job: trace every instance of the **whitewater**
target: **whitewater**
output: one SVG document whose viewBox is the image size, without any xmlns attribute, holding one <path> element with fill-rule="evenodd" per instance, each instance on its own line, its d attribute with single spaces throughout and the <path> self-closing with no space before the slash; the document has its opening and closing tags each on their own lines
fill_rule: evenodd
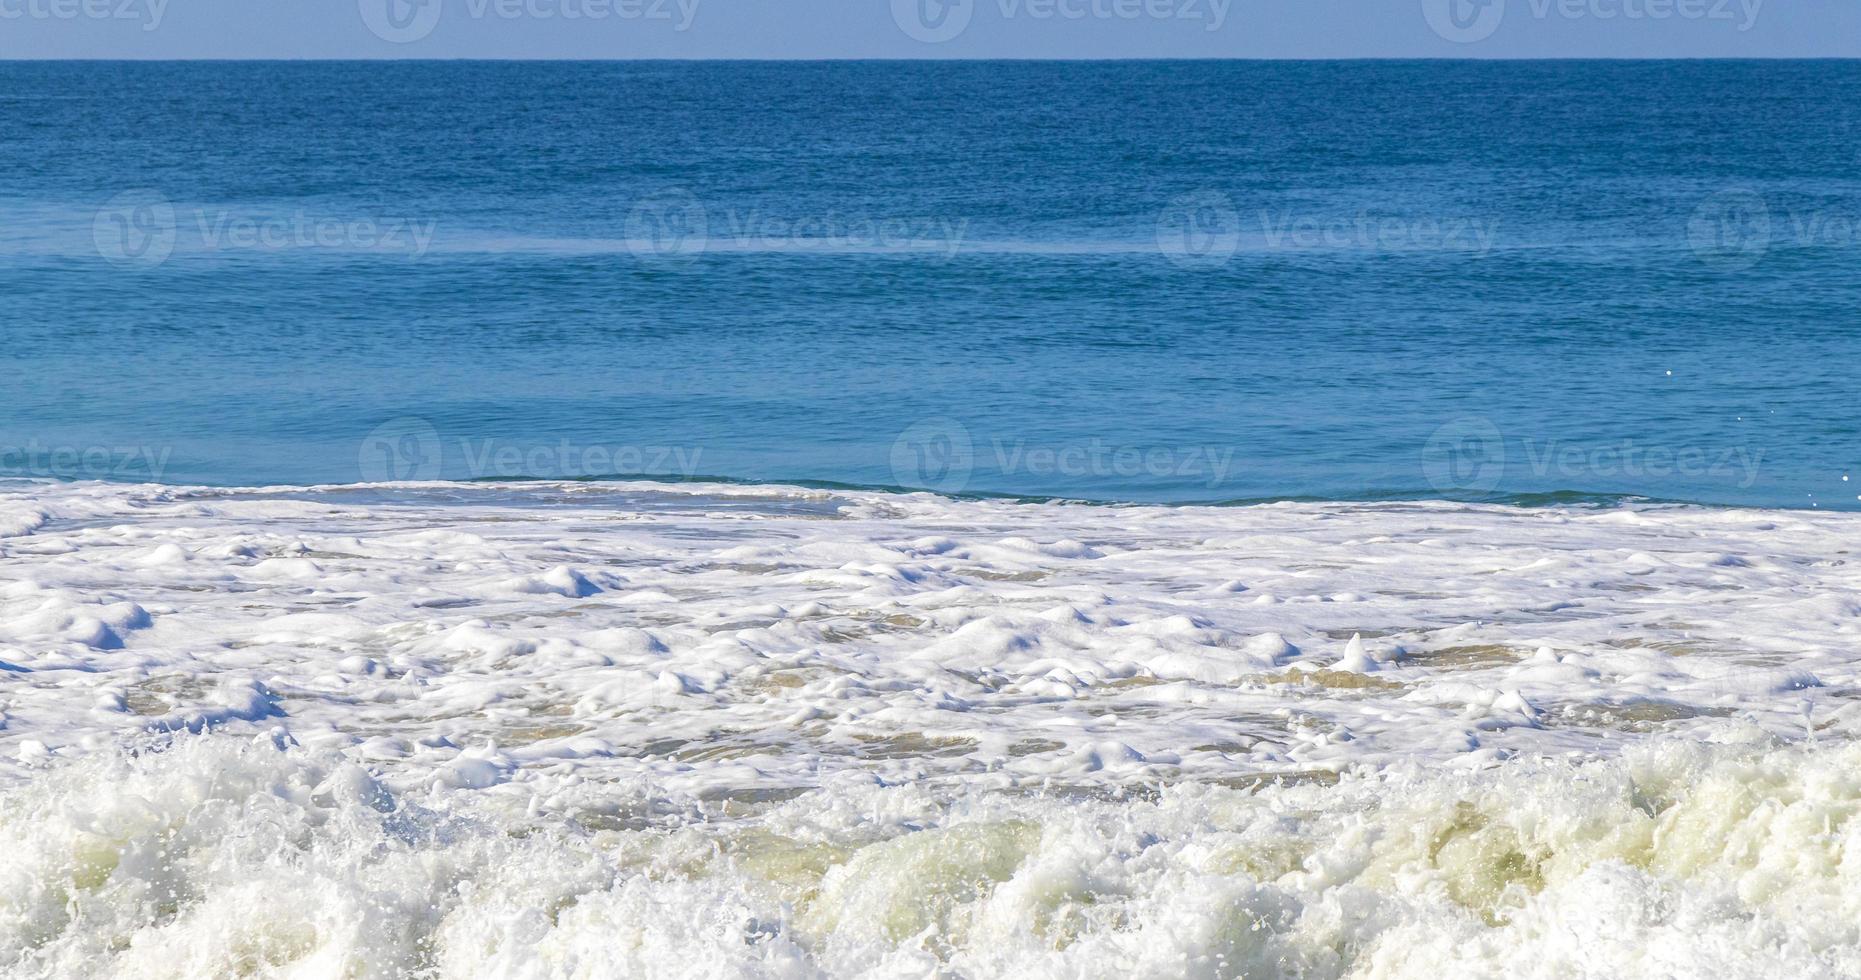
<svg viewBox="0 0 1861 980">
<path fill-rule="evenodd" d="M 11 482 L 0 487 L 0 977 L 1660 977 L 1861 975 L 1861 575 L 1855 514 L 1634 503 L 1532 507 L 1415 502 L 1117 506 L 700 483 L 430 484 L 231 489 Z"/>
</svg>

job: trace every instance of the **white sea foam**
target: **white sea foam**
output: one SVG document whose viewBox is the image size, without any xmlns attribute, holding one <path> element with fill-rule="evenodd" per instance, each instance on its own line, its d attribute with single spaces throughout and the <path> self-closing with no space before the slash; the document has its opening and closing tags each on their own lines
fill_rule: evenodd
<svg viewBox="0 0 1861 980">
<path fill-rule="evenodd" d="M 0 976 L 107 976 L 1273 976 L 1856 975 L 1861 965 L 1861 746 L 1854 742 L 1861 584 L 1850 515 L 1660 507 L 1528 510 L 1446 504 L 1285 504 L 1238 508 L 1116 508 L 721 486 L 409 486 L 257 491 L 40 485 L 0 492 Z"/>
</svg>

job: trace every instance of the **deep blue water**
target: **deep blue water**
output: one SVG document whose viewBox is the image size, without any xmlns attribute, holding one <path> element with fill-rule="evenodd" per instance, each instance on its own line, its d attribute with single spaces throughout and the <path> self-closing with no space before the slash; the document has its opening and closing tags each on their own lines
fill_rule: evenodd
<svg viewBox="0 0 1861 980">
<path fill-rule="evenodd" d="M 1861 62 L 1250 63 L 432 63 L 0 63 L 0 474 L 241 484 L 429 477 L 692 475 L 1132 500 L 1633 494 L 1716 503 L 1854 507 L 1861 478 Z"/>
</svg>

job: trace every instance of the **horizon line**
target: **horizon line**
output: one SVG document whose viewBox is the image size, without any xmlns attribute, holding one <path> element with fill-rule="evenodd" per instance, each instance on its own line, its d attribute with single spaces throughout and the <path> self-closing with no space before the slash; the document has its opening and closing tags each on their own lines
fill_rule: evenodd
<svg viewBox="0 0 1861 980">
<path fill-rule="evenodd" d="M 1227 57 L 1213 56 L 1050 57 L 1040 56 L 984 57 L 896 57 L 892 56 L 824 57 L 674 57 L 578 58 L 474 56 L 460 57 L 349 56 L 261 57 L 217 56 L 185 57 L 15 57 L 0 55 L 0 64 L 111 63 L 187 64 L 196 63 L 555 63 L 574 64 L 679 63 L 746 63 L 777 64 L 898 62 L 903 63 L 1172 63 L 1189 62 L 1264 63 L 1447 62 L 1461 63 L 1518 62 L 1839 62 L 1861 61 L 1861 54 L 1816 56 L 1728 56 L 1710 55 L 1676 56 L 1582 55 L 1543 56 L 1456 56 Z"/>
</svg>

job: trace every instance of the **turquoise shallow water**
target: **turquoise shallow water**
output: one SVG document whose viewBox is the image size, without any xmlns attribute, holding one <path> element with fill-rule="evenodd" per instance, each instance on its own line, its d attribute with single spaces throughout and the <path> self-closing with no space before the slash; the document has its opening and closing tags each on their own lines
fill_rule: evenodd
<svg viewBox="0 0 1861 980">
<path fill-rule="evenodd" d="M 1861 485 L 1861 323 L 1861 65 L 1843 62 L 1161 63 L 211 64 L 14 63 L 0 68 L 0 475 L 235 484 L 446 478 L 699 476 L 1141 501 L 1412 497 L 1554 501 L 1620 494 L 1727 504 L 1856 507 Z"/>
</svg>

